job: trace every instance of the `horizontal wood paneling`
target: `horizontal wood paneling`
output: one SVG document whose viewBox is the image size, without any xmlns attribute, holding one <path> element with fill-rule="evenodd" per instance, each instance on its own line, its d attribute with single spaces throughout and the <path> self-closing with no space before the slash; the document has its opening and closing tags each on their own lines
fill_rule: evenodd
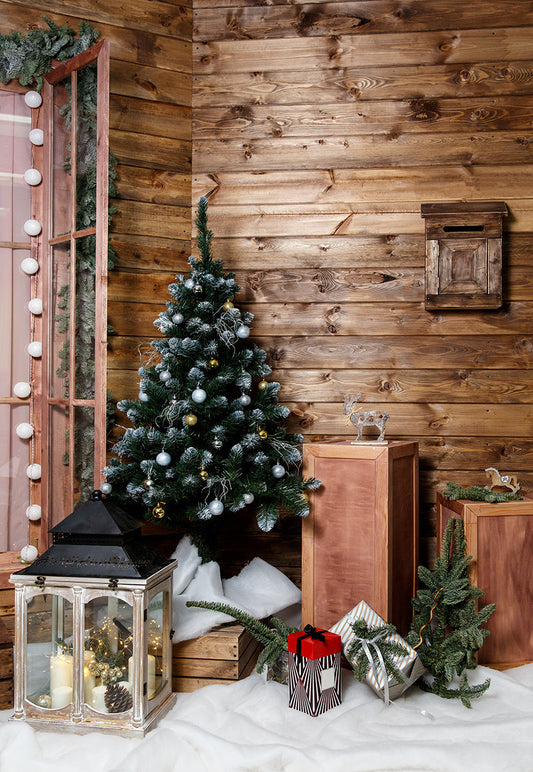
<svg viewBox="0 0 533 772">
<path fill-rule="evenodd" d="M 503 165 L 531 164 L 533 155 L 533 131 L 520 133 L 504 132 L 403 134 L 393 127 L 389 134 L 370 136 L 361 135 L 340 137 L 301 138 L 273 137 L 269 135 L 252 140 L 244 137 L 193 141 L 194 174 L 230 171 L 240 168 L 256 172 L 275 170 L 312 169 L 369 168 L 435 166 L 435 174 L 439 173 L 443 166 L 463 166 L 494 165 L 499 159 Z"/>
<path fill-rule="evenodd" d="M 194 78 L 194 101 L 197 108 L 227 106 L 232 104 L 269 105 L 329 104 L 343 102 L 355 104 L 368 100 L 393 99 L 410 100 L 423 93 L 425 99 L 472 97 L 531 94 L 533 86 L 533 61 L 497 62 L 483 62 L 436 65 L 426 68 L 410 66 L 371 67 L 360 61 L 355 68 L 343 68 L 341 72 L 307 71 L 258 71 L 227 73 L 223 79 L 214 74 Z"/>
<path fill-rule="evenodd" d="M 193 48 L 193 63 L 195 74 L 225 74 L 231 72 L 322 70 L 358 67 L 363 61 L 368 66 L 440 65 L 448 63 L 474 64 L 479 61 L 491 61 L 493 56 L 502 59 L 502 51 L 512 61 L 533 60 L 533 36 L 529 26 L 519 28 L 459 29 L 428 31 L 413 33 L 385 33 L 378 35 L 348 35 L 307 38 L 293 37 L 289 43 L 282 37 L 270 40 L 267 45 L 264 40 L 230 40 L 202 42 L 197 38 Z"/>
</svg>

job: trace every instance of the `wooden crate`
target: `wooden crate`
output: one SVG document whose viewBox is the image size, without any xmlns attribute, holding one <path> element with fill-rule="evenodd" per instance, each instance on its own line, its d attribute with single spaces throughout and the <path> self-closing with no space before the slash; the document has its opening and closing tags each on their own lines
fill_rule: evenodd
<svg viewBox="0 0 533 772">
<path fill-rule="evenodd" d="M 302 622 L 329 628 L 363 599 L 382 617 L 395 625 L 402 636 L 408 631 L 412 616 L 411 600 L 415 592 L 418 555 L 418 445 L 414 442 L 391 441 L 387 443 L 364 442 L 356 444 L 348 442 L 304 444 L 304 475 L 318 477 L 323 485 L 310 497 L 310 515 L 302 521 Z"/>
<path fill-rule="evenodd" d="M 0 710 L 9 709 L 13 707 L 13 640 L 11 634 L 0 617 Z"/>
<path fill-rule="evenodd" d="M 260 649 L 259 643 L 240 624 L 228 624 L 214 629 L 207 634 L 191 640 L 181 642 L 173 645 L 172 674 L 172 686 L 174 692 L 191 692 L 203 686 L 213 684 L 228 684 L 251 674 L 255 666 Z"/>
<path fill-rule="evenodd" d="M 472 555 L 470 570 L 471 581 L 486 593 L 481 603 L 496 603 L 496 609 L 489 619 L 487 626 L 490 632 L 478 654 L 478 663 L 501 670 L 533 662 L 533 566 L 533 499 L 498 504 L 463 500 L 449 501 L 438 493 L 437 504 L 437 522 L 439 545 L 450 516 L 462 518 L 464 522 L 467 554 Z"/>
</svg>

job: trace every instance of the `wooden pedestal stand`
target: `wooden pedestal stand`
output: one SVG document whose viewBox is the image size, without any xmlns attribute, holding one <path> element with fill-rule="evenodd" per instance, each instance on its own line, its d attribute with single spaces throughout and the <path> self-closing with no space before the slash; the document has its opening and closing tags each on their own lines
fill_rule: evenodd
<svg viewBox="0 0 533 772">
<path fill-rule="evenodd" d="M 533 500 L 515 501 L 498 504 L 465 500 L 449 501 L 438 493 L 437 504 L 437 531 L 440 542 L 450 516 L 462 518 L 465 526 L 466 552 L 473 557 L 470 566 L 470 580 L 484 592 L 485 596 L 481 600 L 482 604 L 496 603 L 496 609 L 488 621 L 487 627 L 491 631 L 478 654 L 478 663 L 498 669 L 504 669 L 533 662 Z"/>
<path fill-rule="evenodd" d="M 366 601 L 379 615 L 396 626 L 400 634 L 406 635 L 412 619 L 411 600 L 415 593 L 418 547 L 418 445 L 414 442 L 391 441 L 387 443 L 360 442 L 304 444 L 304 475 L 319 477 L 323 486 L 310 496 L 310 515 L 302 520 L 302 623 L 329 628 L 362 600 Z"/>
</svg>

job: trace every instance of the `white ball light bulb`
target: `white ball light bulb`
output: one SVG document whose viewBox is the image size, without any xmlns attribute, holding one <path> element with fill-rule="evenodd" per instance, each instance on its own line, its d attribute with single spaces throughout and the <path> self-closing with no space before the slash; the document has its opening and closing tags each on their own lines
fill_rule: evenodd
<svg viewBox="0 0 533 772">
<path fill-rule="evenodd" d="M 29 520 L 34 521 L 41 519 L 41 506 L 36 504 L 32 504 L 27 507 L 26 511 L 26 515 Z"/>
<path fill-rule="evenodd" d="M 34 561 L 38 556 L 38 551 L 36 547 L 32 545 L 27 545 L 21 549 L 20 556 L 22 562 L 26 563 L 30 563 Z"/>
<path fill-rule="evenodd" d="M 112 486 L 109 482 L 105 482 L 101 484 L 100 488 L 101 492 L 105 495 L 109 495 L 112 490 Z"/>
<path fill-rule="evenodd" d="M 28 309 L 32 314 L 37 315 L 42 314 L 43 308 L 43 302 L 41 298 L 32 298 L 28 303 Z"/>
<path fill-rule="evenodd" d="M 198 387 L 198 388 L 194 389 L 191 396 L 193 401 L 196 403 L 200 404 L 204 402 L 207 396 L 206 392 L 204 389 Z"/>
<path fill-rule="evenodd" d="M 36 273 L 39 269 L 39 264 L 35 258 L 27 257 L 22 260 L 20 265 L 21 269 L 24 273 L 28 275 L 32 275 Z"/>
<path fill-rule="evenodd" d="M 28 439 L 32 437 L 34 433 L 34 428 L 31 424 L 26 422 L 21 422 L 23 423 L 18 424 L 15 431 L 18 437 L 22 439 Z"/>
<path fill-rule="evenodd" d="M 40 234 L 42 230 L 41 224 L 38 220 L 34 219 L 29 219 L 24 222 L 23 228 L 25 233 L 30 236 L 36 236 Z"/>
<path fill-rule="evenodd" d="M 223 513 L 224 507 L 223 502 L 217 499 L 213 499 L 209 504 L 208 509 L 212 516 L 217 516 Z"/>
<path fill-rule="evenodd" d="M 16 382 L 13 387 L 13 392 L 17 397 L 22 399 L 26 398 L 30 395 L 31 391 L 31 387 L 29 383 L 25 382 Z"/>
<path fill-rule="evenodd" d="M 250 328 L 246 325 L 241 325 L 237 328 L 236 333 L 238 338 L 244 339 L 248 337 L 250 333 Z"/>
<path fill-rule="evenodd" d="M 33 341 L 28 345 L 27 350 L 28 354 L 34 358 L 38 358 L 42 356 L 42 343 L 39 341 Z"/>
<path fill-rule="evenodd" d="M 41 478 L 41 465 L 37 464 L 30 464 L 26 470 L 26 474 L 30 480 L 37 480 Z"/>
<path fill-rule="evenodd" d="M 285 469 L 282 465 L 278 464 L 277 464 L 272 467 L 272 473 L 275 478 L 282 478 L 285 474 Z"/>
<path fill-rule="evenodd" d="M 24 100 L 27 106 L 31 108 L 37 108 L 41 106 L 42 102 L 42 97 L 39 92 L 34 90 L 29 90 L 31 91 L 26 92 L 24 96 Z"/>
<path fill-rule="evenodd" d="M 170 464 L 171 460 L 171 456 L 167 452 L 163 451 L 156 456 L 156 463 L 160 465 L 161 466 L 167 466 Z"/>
<path fill-rule="evenodd" d="M 36 128 L 29 131 L 29 139 L 32 144 L 38 146 L 42 146 L 44 141 L 44 133 L 42 129 Z"/>
<path fill-rule="evenodd" d="M 27 184 L 31 186 L 36 186 L 40 184 L 42 180 L 42 176 L 39 170 L 32 168 L 28 168 L 24 173 L 24 179 Z"/>
</svg>

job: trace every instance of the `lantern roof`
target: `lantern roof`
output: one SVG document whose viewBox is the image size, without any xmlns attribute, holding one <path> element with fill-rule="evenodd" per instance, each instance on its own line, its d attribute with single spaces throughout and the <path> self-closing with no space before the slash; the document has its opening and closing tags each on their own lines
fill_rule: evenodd
<svg viewBox="0 0 533 772">
<path fill-rule="evenodd" d="M 100 490 L 94 491 L 89 501 L 83 503 L 60 523 L 50 530 L 54 543 L 32 563 L 17 573 L 22 575 L 74 577 L 87 578 L 145 579 L 175 561 L 164 558 L 143 542 L 141 531 L 142 523 L 111 502 L 102 499 Z"/>
</svg>

